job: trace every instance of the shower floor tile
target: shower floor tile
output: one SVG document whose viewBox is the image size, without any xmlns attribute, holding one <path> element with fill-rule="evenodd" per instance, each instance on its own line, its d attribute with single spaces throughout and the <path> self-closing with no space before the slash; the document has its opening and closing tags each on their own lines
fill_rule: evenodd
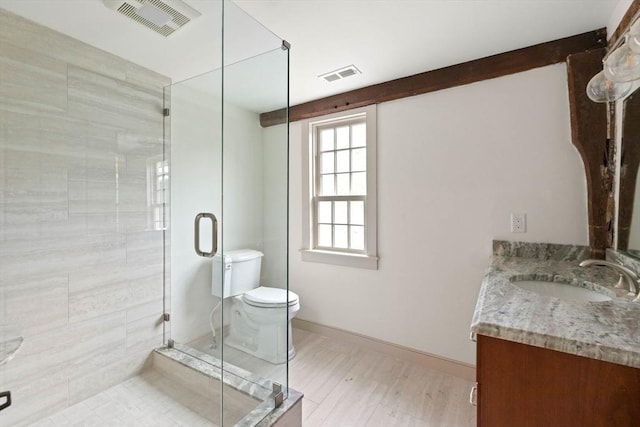
<svg viewBox="0 0 640 427">
<path fill-rule="evenodd" d="M 56 414 L 31 425 L 33 427 L 83 426 L 92 427 L 105 426 L 130 427 L 172 427 L 176 426 L 195 427 L 216 427 L 217 424 L 191 410 L 171 397 L 173 386 L 164 376 L 152 371 L 148 371 L 68 408 Z M 188 398 L 181 389 L 181 399 Z"/>
</svg>

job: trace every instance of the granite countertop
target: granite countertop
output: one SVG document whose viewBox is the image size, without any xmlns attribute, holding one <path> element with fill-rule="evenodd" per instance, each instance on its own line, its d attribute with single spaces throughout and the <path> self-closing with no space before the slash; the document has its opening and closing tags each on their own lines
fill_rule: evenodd
<svg viewBox="0 0 640 427">
<path fill-rule="evenodd" d="M 586 248 L 577 246 L 515 243 L 496 241 L 494 245 L 494 254 L 482 282 L 471 326 L 473 333 L 550 349 L 633 367 L 640 368 L 640 303 L 633 303 L 625 290 L 614 288 L 619 276 L 608 268 L 582 268 L 578 266 L 579 261 L 587 258 Z M 613 297 L 610 301 L 598 302 L 577 302 L 539 295 L 519 288 L 511 283 L 514 279 L 527 280 L 543 280 L 570 283 L 589 288 L 605 287 L 603 291 Z"/>
</svg>

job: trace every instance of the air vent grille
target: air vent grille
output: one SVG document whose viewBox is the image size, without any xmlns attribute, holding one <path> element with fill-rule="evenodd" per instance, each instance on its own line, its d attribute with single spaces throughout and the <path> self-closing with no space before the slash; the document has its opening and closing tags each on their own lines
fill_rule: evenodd
<svg viewBox="0 0 640 427">
<path fill-rule="evenodd" d="M 172 17 L 172 21 L 180 27 L 190 22 L 189 18 L 177 11 L 168 5 L 158 0 L 142 0 L 141 3 L 146 4 L 144 3 L 150 4 L 159 9 L 163 11 Z"/>
<path fill-rule="evenodd" d="M 124 3 L 118 8 L 118 12 L 155 31 L 166 37 L 174 32 L 175 30 L 167 25 L 161 27 L 146 19 L 140 16 L 136 12 L 137 8 L 128 3 Z"/>
<path fill-rule="evenodd" d="M 351 65 L 317 76 L 327 82 L 332 82 L 346 78 L 357 74 L 361 74 L 361 71 L 354 65 Z"/>
<path fill-rule="evenodd" d="M 338 73 L 342 78 L 345 78 L 353 75 L 357 73 L 356 72 L 354 69 L 350 68 L 349 69 L 342 71 Z"/>
<path fill-rule="evenodd" d="M 170 35 L 176 31 L 201 15 L 201 13 L 191 7 L 182 0 L 103 0 L 105 6 L 150 29 L 166 37 Z"/>
</svg>

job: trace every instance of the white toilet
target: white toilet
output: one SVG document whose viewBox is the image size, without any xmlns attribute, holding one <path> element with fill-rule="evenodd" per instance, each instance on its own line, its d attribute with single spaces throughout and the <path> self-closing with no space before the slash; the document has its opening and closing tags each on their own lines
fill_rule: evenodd
<svg viewBox="0 0 640 427">
<path fill-rule="evenodd" d="M 274 364 L 284 363 L 296 354 L 290 337 L 287 347 L 287 335 L 291 337 L 291 319 L 296 316 L 300 308 L 298 294 L 284 289 L 260 286 L 260 271 L 263 254 L 257 250 L 243 249 L 226 252 L 213 258 L 212 266 L 213 270 L 212 291 L 213 295 L 220 298 L 232 297 L 229 317 L 230 327 L 229 336 L 224 338 L 226 344 Z"/>
</svg>

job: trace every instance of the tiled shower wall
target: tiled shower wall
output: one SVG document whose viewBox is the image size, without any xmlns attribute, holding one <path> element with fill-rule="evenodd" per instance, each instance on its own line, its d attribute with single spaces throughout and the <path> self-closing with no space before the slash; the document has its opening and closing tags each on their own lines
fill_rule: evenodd
<svg viewBox="0 0 640 427">
<path fill-rule="evenodd" d="M 0 325 L 14 325 L 26 339 L 16 358 L 0 368 L 0 391 L 11 390 L 14 404 L 0 415 L 0 426 L 19 425 L 75 403 L 125 379 L 142 369 L 152 349 L 162 344 L 163 280 L 163 234 L 153 221 L 155 167 L 163 155 L 162 87 L 170 82 L 167 78 L 0 9 Z"/>
</svg>

